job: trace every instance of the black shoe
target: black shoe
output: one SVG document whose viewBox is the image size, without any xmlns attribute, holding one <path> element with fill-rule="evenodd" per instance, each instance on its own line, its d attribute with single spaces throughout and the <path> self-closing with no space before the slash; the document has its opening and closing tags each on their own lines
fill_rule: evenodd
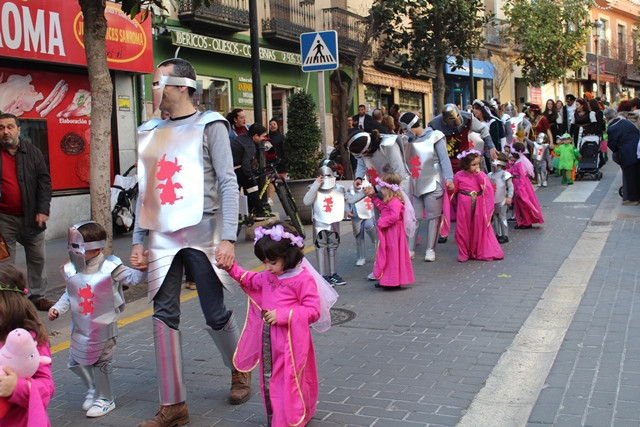
<svg viewBox="0 0 640 427">
<path fill-rule="evenodd" d="M 517 225 L 513 228 L 516 229 L 531 229 L 532 227 L 532 225 L 528 225 L 524 226 L 526 225 L 519 226 Z"/>
<path fill-rule="evenodd" d="M 503 244 L 503 243 L 507 243 L 509 241 L 507 236 L 498 236 L 497 239 L 498 243 Z"/>
<path fill-rule="evenodd" d="M 346 285 L 346 281 L 340 276 L 336 273 L 333 274 L 333 275 L 329 277 L 329 283 L 335 286 L 342 286 Z"/>
<path fill-rule="evenodd" d="M 509 222 L 516 222 L 516 218 L 515 217 L 511 217 L 506 220 Z"/>
<path fill-rule="evenodd" d="M 447 242 L 448 238 L 449 237 L 439 236 L 438 241 L 438 243 L 442 244 Z"/>
</svg>

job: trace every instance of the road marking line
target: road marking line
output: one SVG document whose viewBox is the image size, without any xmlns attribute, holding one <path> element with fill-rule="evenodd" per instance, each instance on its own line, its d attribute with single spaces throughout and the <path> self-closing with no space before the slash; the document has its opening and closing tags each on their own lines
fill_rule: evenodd
<svg viewBox="0 0 640 427">
<path fill-rule="evenodd" d="M 612 228 L 620 206 L 619 196 L 611 190 L 620 186 L 622 174 L 618 173 L 605 197 L 567 258 L 563 263 L 509 347 L 500 359 L 485 382 L 485 386 L 480 390 L 471 403 L 465 414 L 458 423 L 457 427 L 494 426 L 525 426 L 536 403 L 540 392 L 548 376 L 569 327 Z"/>
<path fill-rule="evenodd" d="M 584 203 L 593 192 L 598 185 L 598 181 L 587 182 L 582 181 L 576 182 L 572 185 L 566 187 L 552 202 L 579 203 Z"/>
<path fill-rule="evenodd" d="M 117 321 L 118 328 L 120 328 L 150 316 L 153 314 L 153 307 Z M 51 347 L 51 353 L 53 354 L 68 349 L 70 345 L 70 340 L 67 340 Z M 193 290 L 182 295 L 180 299 L 181 303 L 185 302 L 197 297 L 197 291 Z M 250 271 L 257 272 L 263 271 L 265 266 L 261 265 L 257 267 L 250 270 Z M 306 254 L 316 249 L 312 246 L 304 248 L 303 252 Z"/>
</svg>

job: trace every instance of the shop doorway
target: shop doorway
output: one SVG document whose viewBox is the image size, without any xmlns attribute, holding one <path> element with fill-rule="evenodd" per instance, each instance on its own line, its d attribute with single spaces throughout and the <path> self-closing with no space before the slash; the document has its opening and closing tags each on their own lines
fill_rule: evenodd
<svg viewBox="0 0 640 427">
<path fill-rule="evenodd" d="M 280 131 L 285 135 L 287 131 L 287 99 L 294 91 L 297 87 L 271 84 L 266 84 L 267 112 L 267 121 L 274 119 L 279 123 Z"/>
</svg>

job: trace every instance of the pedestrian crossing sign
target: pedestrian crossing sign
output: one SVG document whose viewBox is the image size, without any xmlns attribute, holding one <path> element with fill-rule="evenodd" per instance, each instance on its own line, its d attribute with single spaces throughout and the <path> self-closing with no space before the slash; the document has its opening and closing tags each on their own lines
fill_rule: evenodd
<svg viewBox="0 0 640 427">
<path fill-rule="evenodd" d="M 328 31 L 306 33 L 300 34 L 300 39 L 302 62 L 302 71 L 306 72 L 330 70 L 338 69 L 338 52 L 337 33 L 334 29 Z"/>
</svg>

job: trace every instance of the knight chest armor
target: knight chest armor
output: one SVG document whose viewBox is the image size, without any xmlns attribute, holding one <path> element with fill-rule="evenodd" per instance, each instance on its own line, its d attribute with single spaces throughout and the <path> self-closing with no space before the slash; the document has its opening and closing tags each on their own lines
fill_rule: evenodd
<svg viewBox="0 0 640 427">
<path fill-rule="evenodd" d="M 409 142 L 405 145 L 405 158 L 410 174 L 410 190 L 412 194 L 418 197 L 422 195 L 433 191 L 437 188 L 437 184 L 440 180 L 440 163 L 435 148 L 435 143 L 445 137 L 442 132 L 436 130 L 425 133 L 413 141 Z"/>
<path fill-rule="evenodd" d="M 118 314 L 124 307 L 124 297 L 121 292 L 114 292 L 111 274 L 115 268 L 122 264 L 121 260 L 114 256 L 108 256 L 104 261 L 96 273 L 87 274 L 77 271 L 71 262 L 65 263 L 61 268 L 66 284 L 66 289 L 69 299 L 73 325 L 72 334 L 72 344 L 70 348 L 71 355 L 78 364 L 87 365 L 95 363 L 101 352 L 104 344 L 108 339 L 117 335 L 117 322 Z"/>
<path fill-rule="evenodd" d="M 534 141 L 533 142 L 532 158 L 537 161 L 542 161 L 547 159 L 549 155 L 549 143 L 541 144 L 536 141 L 538 140 Z"/>
<path fill-rule="evenodd" d="M 491 182 L 495 188 L 494 195 L 494 203 L 503 203 L 507 195 L 507 188 L 506 181 L 512 177 L 511 173 L 503 170 L 497 170 L 491 173 L 490 178 Z"/>
<path fill-rule="evenodd" d="M 203 139 L 205 126 L 211 122 L 224 119 L 220 114 L 212 112 L 204 112 L 178 122 L 154 119 L 138 127 L 138 160 L 137 165 L 140 201 L 139 223 L 142 228 L 163 232 L 171 232 L 199 223 L 203 214 L 204 196 Z"/>
<path fill-rule="evenodd" d="M 362 158 L 366 168 L 366 172 L 370 182 L 374 184 L 376 178 L 387 172 L 393 172 L 398 173 L 404 180 L 407 176 L 406 165 L 405 166 L 401 147 L 398 141 L 398 135 L 381 135 L 381 141 L 378 149 L 371 155 L 367 155 Z"/>
<path fill-rule="evenodd" d="M 373 217 L 373 205 L 372 201 L 368 195 L 365 198 L 353 204 L 358 218 L 363 220 L 365 219 L 369 219 Z M 349 191 L 353 195 L 358 194 L 352 186 Z"/>
<path fill-rule="evenodd" d="M 314 221 L 326 224 L 330 224 L 341 221 L 344 217 L 345 199 L 344 192 L 344 188 L 340 186 L 333 187 L 335 188 L 325 190 L 319 189 L 313 204 L 313 217 Z"/>
</svg>

